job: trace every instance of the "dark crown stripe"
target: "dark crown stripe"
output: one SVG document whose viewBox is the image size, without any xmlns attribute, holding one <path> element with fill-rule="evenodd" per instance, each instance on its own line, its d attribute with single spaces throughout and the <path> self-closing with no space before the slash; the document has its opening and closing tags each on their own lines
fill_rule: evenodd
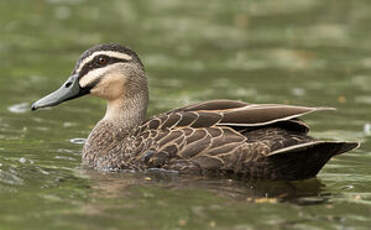
<svg viewBox="0 0 371 230">
<path fill-rule="evenodd" d="M 82 69 L 80 66 L 86 59 L 98 52 L 104 51 L 108 51 L 120 53 L 125 54 L 131 57 L 134 61 L 139 63 L 143 69 L 144 67 L 141 61 L 137 55 L 134 51 L 126 47 L 122 46 L 118 44 L 102 44 L 91 48 L 85 51 L 81 56 L 75 66 L 73 73 L 76 73 L 78 69 Z"/>
</svg>

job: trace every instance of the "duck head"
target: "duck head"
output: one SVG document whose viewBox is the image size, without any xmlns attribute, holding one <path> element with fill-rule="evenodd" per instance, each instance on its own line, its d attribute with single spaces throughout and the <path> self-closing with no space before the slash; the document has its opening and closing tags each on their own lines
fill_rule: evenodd
<svg viewBox="0 0 371 230">
<path fill-rule="evenodd" d="M 32 104 L 32 110 L 36 110 L 40 108 L 54 106 L 66 101 L 83 96 L 88 94 L 100 97 L 108 101 L 108 106 L 113 105 L 112 107 L 122 106 L 129 103 L 136 107 L 141 104 L 142 110 L 146 109 L 148 98 L 148 94 L 147 81 L 144 72 L 144 68 L 142 63 L 135 52 L 128 48 L 117 44 L 103 44 L 91 48 L 85 51 L 78 60 L 71 75 L 67 80 L 60 88 Z"/>
</svg>

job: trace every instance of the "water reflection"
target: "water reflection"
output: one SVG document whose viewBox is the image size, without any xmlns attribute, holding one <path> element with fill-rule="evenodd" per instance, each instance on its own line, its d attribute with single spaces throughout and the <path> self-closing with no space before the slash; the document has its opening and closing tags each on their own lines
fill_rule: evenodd
<svg viewBox="0 0 371 230">
<path fill-rule="evenodd" d="M 238 201 L 261 203 L 266 202 L 288 202 L 303 205 L 319 204 L 327 202 L 331 194 L 327 192 L 323 193 L 325 190 L 325 185 L 319 179 L 315 178 L 303 181 L 291 182 L 279 181 L 275 182 L 265 181 L 243 181 L 232 179 L 181 176 L 174 174 L 162 172 L 150 173 L 128 173 L 118 174 L 114 173 L 104 174 L 91 170 L 84 169 L 82 173 L 89 177 L 92 182 L 92 188 L 95 190 L 94 197 L 115 199 L 130 195 L 129 191 L 136 187 L 141 187 L 155 189 L 159 192 L 162 190 L 177 192 L 181 193 L 185 192 L 194 193 L 200 192 L 207 193 L 211 196 L 217 196 Z"/>
</svg>

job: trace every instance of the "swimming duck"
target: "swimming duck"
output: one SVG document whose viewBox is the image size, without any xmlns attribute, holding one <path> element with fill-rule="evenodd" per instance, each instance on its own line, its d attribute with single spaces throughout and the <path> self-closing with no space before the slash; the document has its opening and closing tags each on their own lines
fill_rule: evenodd
<svg viewBox="0 0 371 230">
<path fill-rule="evenodd" d="M 134 51 L 118 44 L 101 44 L 86 50 L 78 60 L 70 77 L 59 89 L 32 104 L 32 110 L 55 105 L 88 94 L 103 98 L 107 101 L 106 115 L 95 126 L 83 147 L 82 156 L 82 163 L 95 169 L 112 171 L 157 169 L 175 171 L 181 174 L 234 176 L 247 179 L 296 180 L 314 177 L 331 157 L 351 150 L 359 146 L 358 142 L 321 141 L 307 135 L 309 128 L 299 117 L 316 111 L 333 110 L 326 107 L 312 107 L 272 104 L 249 104 L 241 101 L 227 100 L 213 100 L 181 107 L 152 117 L 146 120 L 146 113 L 148 101 L 148 87 L 143 64 Z"/>
</svg>

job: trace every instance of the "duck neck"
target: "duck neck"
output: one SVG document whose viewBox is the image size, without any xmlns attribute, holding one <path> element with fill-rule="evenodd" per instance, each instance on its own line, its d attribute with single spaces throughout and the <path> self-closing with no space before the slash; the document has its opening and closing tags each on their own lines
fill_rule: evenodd
<svg viewBox="0 0 371 230">
<path fill-rule="evenodd" d="M 106 113 L 102 121 L 104 121 L 120 127 L 120 129 L 129 131 L 139 125 L 145 120 L 148 101 L 148 94 L 138 95 L 133 95 L 127 99 L 126 97 L 108 101 L 107 106 Z"/>
</svg>

